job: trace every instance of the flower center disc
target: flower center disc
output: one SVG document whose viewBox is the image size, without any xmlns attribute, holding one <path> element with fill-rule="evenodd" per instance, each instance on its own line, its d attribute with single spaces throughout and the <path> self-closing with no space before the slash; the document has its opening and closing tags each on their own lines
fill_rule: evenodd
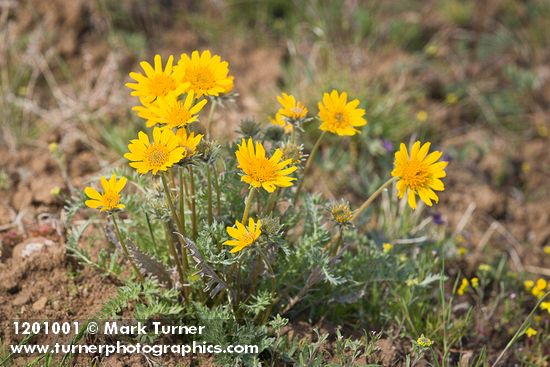
<svg viewBox="0 0 550 367">
<path fill-rule="evenodd" d="M 193 70 L 195 71 L 189 74 L 188 81 L 192 84 L 195 89 L 206 91 L 214 87 L 215 85 L 215 81 L 213 73 L 207 68 L 201 68 Z"/>
<path fill-rule="evenodd" d="M 169 153 L 165 147 L 157 144 L 152 144 L 148 149 L 146 153 L 146 160 L 149 165 L 153 168 L 159 168 L 167 162 L 169 157 Z"/>
<path fill-rule="evenodd" d="M 429 176 L 428 168 L 426 164 L 417 160 L 411 160 L 404 167 L 402 175 L 402 179 L 409 188 L 416 190 L 423 187 L 427 184 L 427 180 Z"/>
<path fill-rule="evenodd" d="M 170 91 L 175 89 L 176 86 L 172 78 L 164 74 L 156 74 L 152 79 L 150 85 L 150 89 L 152 94 L 158 96 L 163 96 L 167 95 Z"/>
<path fill-rule="evenodd" d="M 261 183 L 269 181 L 273 179 L 274 177 L 275 168 L 270 161 L 266 158 L 256 160 L 251 163 L 250 171 L 249 175 L 257 181 Z"/>
<path fill-rule="evenodd" d="M 342 112 L 338 112 L 334 114 L 334 122 L 337 127 L 341 128 L 345 127 L 346 123 L 346 117 L 344 113 Z"/>
<path fill-rule="evenodd" d="M 186 124 L 191 117 L 190 111 L 183 107 L 182 102 L 178 101 L 177 104 L 170 109 L 167 114 L 167 121 L 170 126 L 174 127 L 178 127 Z"/>
<path fill-rule="evenodd" d="M 104 206 L 110 209 L 115 208 L 118 203 L 120 199 L 120 197 L 118 193 L 114 191 L 107 191 L 103 196 Z"/>
</svg>

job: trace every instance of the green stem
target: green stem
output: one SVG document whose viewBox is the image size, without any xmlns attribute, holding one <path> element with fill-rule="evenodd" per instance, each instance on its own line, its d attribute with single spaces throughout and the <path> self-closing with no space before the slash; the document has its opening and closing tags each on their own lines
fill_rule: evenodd
<svg viewBox="0 0 550 367">
<path fill-rule="evenodd" d="M 185 274 L 188 264 L 187 259 L 187 254 L 184 248 L 182 252 L 184 263 L 182 265 L 176 251 L 174 242 L 170 233 L 168 235 L 169 245 L 169 249 L 172 253 L 174 260 L 178 273 L 183 284 L 186 279 Z M 167 201 L 173 218 L 176 223 L 179 232 L 183 235 L 184 230 L 181 226 L 181 222 L 179 221 L 167 182 L 164 174 L 162 174 L 161 179 L 166 196 Z"/>
<path fill-rule="evenodd" d="M 111 214 L 111 218 L 113 222 L 115 229 L 116 234 L 120 244 L 126 257 L 131 264 L 137 275 L 139 280 L 142 282 L 144 281 L 144 278 L 139 269 L 135 263 L 130 255 L 125 242 L 120 231 L 116 218 L 115 214 Z"/>
<path fill-rule="evenodd" d="M 268 214 L 272 214 L 276 206 L 277 200 L 279 196 L 279 194 L 284 188 L 272 192 L 269 196 L 268 201 L 268 202 L 266 206 L 266 213 Z"/>
<path fill-rule="evenodd" d="M 254 187 L 250 187 L 250 190 L 245 202 L 245 207 L 242 219 L 242 224 L 246 226 L 246 222 L 248 218 L 249 214 L 249 212 L 255 189 Z"/>
<path fill-rule="evenodd" d="M 217 216 L 220 217 L 221 215 L 221 194 L 217 171 L 215 164 L 213 167 L 214 179 L 214 185 L 216 192 L 216 206 Z"/>
<path fill-rule="evenodd" d="M 266 322 L 276 301 L 277 301 L 276 292 L 276 280 L 274 271 L 269 261 L 263 251 L 258 247 L 258 251 L 265 264 L 267 269 L 269 270 L 271 278 L 271 289 L 272 299 L 269 306 L 266 310 L 264 320 L 262 321 Z"/>
<path fill-rule="evenodd" d="M 302 180 L 301 180 L 296 192 L 295 197 L 295 203 L 297 203 L 298 199 L 303 187 L 307 174 L 309 171 L 315 156 L 320 146 L 322 140 L 326 133 L 326 131 L 323 131 L 317 140 L 307 160 L 304 168 Z"/>
<path fill-rule="evenodd" d="M 185 201 L 184 196 L 185 198 L 184 182 L 183 167 L 178 167 L 179 179 L 179 215 L 181 224 L 182 234 L 184 236 L 186 236 L 185 223 Z"/>
<path fill-rule="evenodd" d="M 343 241 L 343 226 L 339 226 L 339 231 L 338 238 L 335 245 L 331 255 L 334 256 L 338 253 L 339 249 L 340 248 Z"/>
<path fill-rule="evenodd" d="M 548 295 L 550 295 L 550 291 L 548 291 L 540 298 L 535 306 L 528 315 L 506 346 L 502 351 L 496 360 L 491 367 L 495 367 L 503 357 L 507 351 L 524 332 L 531 318 L 536 311 L 539 307 L 541 303 L 545 300 Z"/>
<path fill-rule="evenodd" d="M 149 232 L 151 236 L 153 243 L 156 249 L 158 247 L 157 243 L 152 226 L 148 213 L 145 210 L 145 216 L 148 227 Z"/>
<path fill-rule="evenodd" d="M 369 196 L 366 200 L 354 213 L 350 221 L 354 222 L 361 213 L 368 208 L 373 201 L 389 186 L 394 182 L 395 178 L 393 177 L 392 177 L 379 187 L 373 194 Z"/>
<path fill-rule="evenodd" d="M 210 164 L 207 163 L 207 193 L 208 219 L 208 223 L 209 227 L 212 224 L 213 220 L 213 215 L 212 194 L 212 186 L 211 169 Z"/>
<path fill-rule="evenodd" d="M 255 292 L 257 283 L 257 279 L 261 270 L 261 264 L 263 260 L 262 260 L 260 254 L 256 259 L 256 264 L 255 262 L 254 270 L 252 276 L 252 283 L 250 291 L 250 295 L 253 295 Z"/>
<path fill-rule="evenodd" d="M 192 237 L 195 242 L 198 235 L 197 216 L 196 200 L 195 193 L 195 185 L 193 172 L 193 168 L 190 166 L 188 167 L 190 178 L 190 190 L 191 200 L 192 222 Z"/>
</svg>

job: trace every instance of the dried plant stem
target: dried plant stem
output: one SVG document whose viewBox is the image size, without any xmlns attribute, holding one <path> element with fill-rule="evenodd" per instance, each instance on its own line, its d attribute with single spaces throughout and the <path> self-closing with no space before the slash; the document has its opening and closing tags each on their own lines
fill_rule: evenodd
<svg viewBox="0 0 550 367">
<path fill-rule="evenodd" d="M 367 209 L 374 200 L 389 186 L 394 182 L 395 178 L 393 177 L 388 180 L 376 190 L 373 194 L 369 196 L 365 202 L 356 210 L 355 211 L 350 221 L 354 222 L 363 211 Z"/>
<path fill-rule="evenodd" d="M 197 220 L 196 195 L 195 197 L 195 182 L 194 178 L 193 169 L 191 166 L 188 167 L 190 179 L 190 189 L 191 201 L 192 223 L 192 238 L 195 242 L 198 235 Z"/>
<path fill-rule="evenodd" d="M 212 186 L 211 169 L 210 164 L 207 164 L 207 196 L 208 216 L 207 214 L 208 221 L 208 225 L 211 225 L 213 221 L 213 214 L 212 193 Z"/>
<path fill-rule="evenodd" d="M 322 140 L 326 133 L 327 132 L 323 131 L 317 140 L 307 160 L 304 168 L 303 175 L 302 179 L 299 184 L 295 195 L 295 203 L 297 203 L 305 181 L 308 173 L 310 169 L 315 156 L 320 146 L 320 144 Z"/>
<path fill-rule="evenodd" d="M 246 226 L 246 222 L 248 218 L 253 196 L 255 189 L 254 187 L 250 187 L 250 190 L 245 202 L 245 207 L 242 219 L 242 224 Z"/>
<path fill-rule="evenodd" d="M 173 238 L 169 225 L 165 221 L 164 225 L 170 254 L 173 258 L 180 278 L 180 282 L 181 282 L 185 300 L 187 303 L 189 300 L 189 294 L 188 290 L 185 286 L 186 280 L 186 275 L 178 256 Z"/>
<path fill-rule="evenodd" d="M 120 244 L 126 257 L 131 264 L 137 275 L 139 280 L 143 283 L 144 278 L 139 269 L 135 263 L 130 255 L 125 242 L 120 231 L 117 220 L 116 219 L 116 215 L 112 213 L 111 214 L 111 218 L 113 222 L 115 228 L 115 232 L 118 238 Z"/>
</svg>

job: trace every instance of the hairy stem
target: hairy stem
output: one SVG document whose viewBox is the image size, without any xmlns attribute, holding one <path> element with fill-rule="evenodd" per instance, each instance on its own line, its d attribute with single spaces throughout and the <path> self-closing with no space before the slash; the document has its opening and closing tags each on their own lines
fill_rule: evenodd
<svg viewBox="0 0 550 367">
<path fill-rule="evenodd" d="M 369 196 L 361 206 L 356 210 L 355 211 L 350 221 L 354 222 L 361 213 L 368 208 L 373 201 L 389 186 L 394 182 L 395 178 L 393 177 L 392 177 L 379 187 L 373 194 Z"/>
<path fill-rule="evenodd" d="M 190 189 L 191 201 L 192 223 L 192 237 L 195 242 L 197 237 L 198 236 L 197 217 L 196 199 L 195 192 L 195 182 L 194 178 L 193 169 L 190 165 L 188 168 L 190 177 Z"/>
<path fill-rule="evenodd" d="M 210 164 L 207 164 L 207 200 L 208 212 L 207 210 L 208 225 L 211 225 L 213 221 L 213 214 L 212 193 L 212 186 L 211 169 Z"/>
<path fill-rule="evenodd" d="M 255 189 L 254 187 L 250 187 L 250 190 L 245 202 L 245 207 L 242 219 L 242 224 L 246 226 L 246 220 L 248 219 L 250 207 L 252 202 L 253 196 Z"/>
</svg>

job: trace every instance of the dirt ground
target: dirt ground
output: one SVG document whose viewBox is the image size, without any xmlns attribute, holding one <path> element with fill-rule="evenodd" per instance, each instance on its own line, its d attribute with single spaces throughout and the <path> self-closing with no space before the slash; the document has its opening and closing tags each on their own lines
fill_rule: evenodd
<svg viewBox="0 0 550 367">
<path fill-rule="evenodd" d="M 67 229 L 63 227 L 64 210 L 62 197 L 82 188 L 90 177 L 101 169 L 108 157 L 101 156 L 75 134 L 67 134 L 60 126 L 69 122 L 60 120 L 44 129 L 35 145 L 14 151 L 8 148 L 0 148 L 0 166 L 7 173 L 9 185 L 0 189 L 0 315 L 3 320 L 30 319 L 82 320 L 98 312 L 106 301 L 116 293 L 116 281 L 103 277 L 94 269 L 82 266 L 66 255 L 64 236 Z M 440 145 L 447 149 L 456 149 L 472 143 L 486 145 L 489 153 L 481 155 L 474 151 L 467 164 L 451 160 L 445 192 L 438 208 L 449 223 L 451 232 L 455 229 L 465 238 L 464 246 L 477 255 L 470 264 L 472 268 L 484 260 L 487 253 L 508 253 L 513 267 L 519 270 L 549 276 L 550 258 L 542 256 L 542 248 L 550 244 L 550 146 L 548 136 L 534 136 L 526 143 L 517 144 L 514 136 L 496 135 L 487 128 L 454 129 Z M 77 74 L 83 60 L 92 65 L 102 65 L 113 50 L 100 32 L 106 26 L 86 0 L 23 1 L 10 15 L 9 30 L 12 37 L 47 29 L 56 31 L 44 35 L 50 39 L 45 44 L 58 50 L 59 54 Z M 232 43 L 223 45 L 219 51 L 230 61 L 238 92 L 243 96 L 223 118 L 224 130 L 220 135 L 231 136 L 239 119 L 260 112 L 262 96 L 276 94 L 284 56 L 284 47 L 250 47 L 243 40 L 235 39 Z M 170 30 L 158 35 L 159 53 L 203 47 L 203 39 L 173 24 Z M 50 142 L 57 142 L 68 158 L 66 178 L 47 149 Z M 135 56 L 117 52 L 117 66 L 126 73 L 135 63 Z M 121 85 L 115 99 L 122 106 L 129 106 L 128 92 Z M 547 114 L 541 113 L 540 118 L 547 130 L 550 125 Z M 128 365 L 131 361 L 113 361 L 112 366 Z M 54 188 L 61 188 L 61 195 L 51 195 Z M 113 97 L 105 96 L 97 99 L 98 104 Z M 442 115 L 435 118 L 445 121 L 450 116 Z M 52 96 L 40 95 L 46 101 Z"/>
</svg>

